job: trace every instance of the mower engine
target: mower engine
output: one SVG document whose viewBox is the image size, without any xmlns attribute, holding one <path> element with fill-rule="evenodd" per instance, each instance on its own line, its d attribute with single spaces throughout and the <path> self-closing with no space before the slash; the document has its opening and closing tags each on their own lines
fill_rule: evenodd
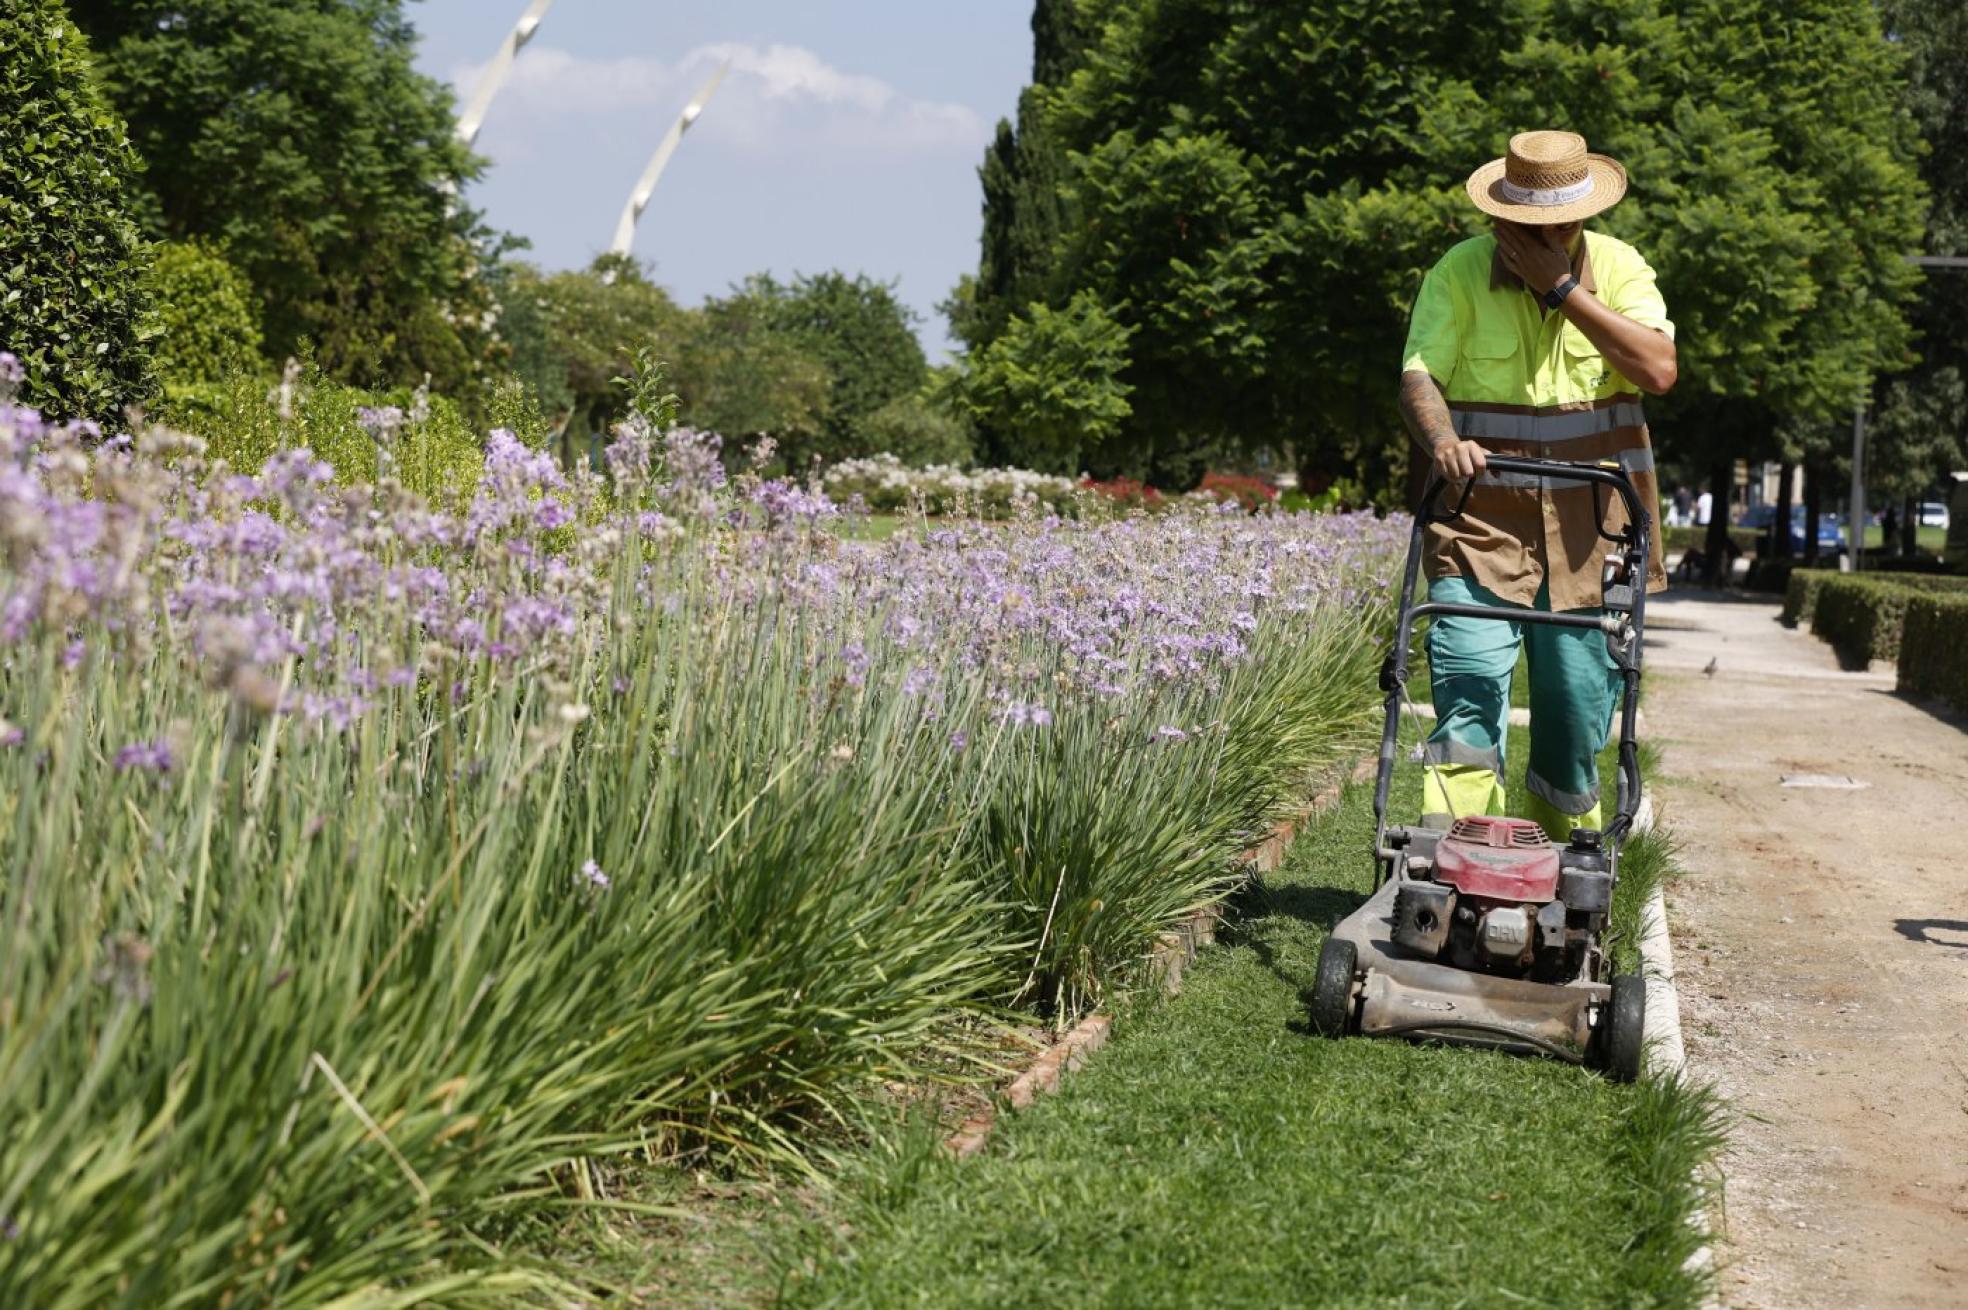
<svg viewBox="0 0 1968 1310">
<path fill-rule="evenodd" d="M 1553 843 L 1534 821 L 1490 816 L 1458 819 L 1445 834 L 1409 828 L 1404 876 L 1395 893 L 1392 941 L 1409 952 L 1459 968 L 1552 982 L 1595 977 L 1600 938 L 1609 906 L 1612 881 L 1598 831 L 1578 830 L 1566 848 Z"/>
</svg>

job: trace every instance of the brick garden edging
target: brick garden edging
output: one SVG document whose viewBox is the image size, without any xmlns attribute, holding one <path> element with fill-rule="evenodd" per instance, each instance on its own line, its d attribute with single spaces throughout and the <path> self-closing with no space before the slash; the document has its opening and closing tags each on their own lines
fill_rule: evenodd
<svg viewBox="0 0 1968 1310">
<path fill-rule="evenodd" d="M 1064 1075 L 1081 1067 L 1092 1052 L 1104 1045 L 1111 1031 L 1111 1016 L 1097 1011 L 1085 1017 L 1059 1041 L 1044 1051 L 1006 1087 L 999 1097 L 969 1118 L 945 1140 L 945 1148 L 960 1158 L 971 1156 L 985 1146 L 1001 1106 L 1019 1110 L 1027 1107 L 1040 1095 L 1056 1091 Z M 1160 937 L 1149 961 L 1149 973 L 1170 995 L 1180 991 L 1183 973 L 1202 947 L 1214 944 L 1220 910 L 1213 906 L 1195 912 Z M 1239 862 L 1262 874 L 1277 869 L 1300 827 L 1335 804 L 1349 781 L 1362 781 L 1375 775 L 1376 757 L 1368 755 L 1345 776 L 1321 788 L 1298 813 L 1276 825 L 1265 839 L 1245 852 Z"/>
</svg>

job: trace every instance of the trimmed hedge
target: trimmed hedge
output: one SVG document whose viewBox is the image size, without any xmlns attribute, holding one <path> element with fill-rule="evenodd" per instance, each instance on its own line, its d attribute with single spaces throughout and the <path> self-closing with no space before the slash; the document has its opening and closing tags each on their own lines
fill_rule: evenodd
<svg viewBox="0 0 1968 1310">
<path fill-rule="evenodd" d="M 1804 561 L 1798 558 L 1767 558 L 1758 556 L 1751 559 L 1743 584 L 1745 590 L 1787 595 L 1791 578 L 1797 573 L 1806 569 Z M 1830 566 L 1822 564 L 1817 569 L 1822 570 Z"/>
<path fill-rule="evenodd" d="M 1919 593 L 1902 584 L 1847 574 L 1832 575 L 1818 588 L 1811 623 L 1812 634 L 1829 643 L 1846 666 L 1864 668 L 1872 659 L 1891 660 L 1897 659 L 1906 603 Z"/>
<path fill-rule="evenodd" d="M 1968 711 L 1968 590 L 1932 592 L 1915 596 L 1906 606 L 1897 684 L 1901 691 L 1938 698 L 1961 710 Z"/>
<path fill-rule="evenodd" d="M 1709 527 L 1700 525 L 1667 525 L 1659 529 L 1664 550 L 1705 549 Z M 1741 554 L 1749 555 L 1755 552 L 1765 534 L 1754 528 L 1732 526 L 1726 529 L 1727 535 Z"/>
<path fill-rule="evenodd" d="M 257 473 L 272 454 L 287 447 L 306 446 L 335 470 L 337 481 L 345 485 L 376 480 L 380 467 L 377 442 L 361 424 L 361 411 L 366 407 L 394 406 L 406 412 L 414 407 L 414 395 L 407 389 L 374 394 L 347 387 L 313 372 L 304 376 L 294 390 L 291 416 L 284 420 L 266 379 L 242 374 L 220 384 L 171 387 L 159 415 L 166 424 L 205 439 L 209 454 L 242 473 Z M 483 469 L 482 442 L 449 398 L 428 396 L 429 415 L 422 423 L 404 422 L 395 443 L 395 474 L 407 488 L 426 497 L 470 493 Z"/>
<path fill-rule="evenodd" d="M 1841 574 L 1800 571 L 1792 575 L 1792 592 L 1787 596 L 1786 615 L 1791 612 L 1791 598 L 1797 598 L 1799 611 L 1808 610 L 1813 634 L 1831 644 L 1843 663 L 1862 668 L 1872 659 L 1892 661 L 1899 658 L 1905 615 L 1909 602 L 1920 596 L 1939 593 L 1968 592 L 1968 579 L 1912 574 Z"/>
<path fill-rule="evenodd" d="M 1824 586 L 1830 581 L 1854 576 L 1828 567 L 1806 569 L 1799 563 L 1791 568 L 1784 588 L 1785 600 L 1781 618 L 1785 626 L 1796 627 L 1813 621 L 1818 598 Z M 1858 575 L 1864 581 L 1902 585 L 1921 592 L 1954 590 L 1968 587 L 1968 579 L 1933 573 L 1891 570 L 1865 571 Z"/>
<path fill-rule="evenodd" d="M 1827 581 L 1843 575 L 1834 570 L 1793 567 L 1786 580 L 1784 591 L 1785 599 L 1781 619 L 1786 626 L 1794 628 L 1812 621 L 1819 591 Z"/>
<path fill-rule="evenodd" d="M 268 366 L 262 357 L 259 311 L 252 286 L 219 249 L 199 241 L 159 243 L 147 281 L 156 306 L 159 334 L 151 348 L 157 371 L 167 390 L 176 385 L 217 383 L 238 374 L 262 371 Z"/>
</svg>

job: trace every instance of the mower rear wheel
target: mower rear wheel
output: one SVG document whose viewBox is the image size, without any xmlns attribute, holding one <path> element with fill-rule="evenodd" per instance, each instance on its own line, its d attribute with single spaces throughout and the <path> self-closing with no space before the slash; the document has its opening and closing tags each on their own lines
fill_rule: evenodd
<svg viewBox="0 0 1968 1310">
<path fill-rule="evenodd" d="M 1616 975 L 1611 981 L 1611 996 L 1604 1013 L 1603 1046 L 1605 1068 L 1612 1078 L 1621 1082 L 1632 1082 L 1638 1078 L 1643 1062 L 1646 995 L 1645 979 L 1639 974 Z"/>
<path fill-rule="evenodd" d="M 1318 961 L 1310 1010 L 1311 1023 L 1316 1032 L 1331 1039 L 1346 1036 L 1351 1025 L 1354 980 L 1357 967 L 1357 950 L 1353 942 L 1329 937 L 1322 948 Z"/>
</svg>

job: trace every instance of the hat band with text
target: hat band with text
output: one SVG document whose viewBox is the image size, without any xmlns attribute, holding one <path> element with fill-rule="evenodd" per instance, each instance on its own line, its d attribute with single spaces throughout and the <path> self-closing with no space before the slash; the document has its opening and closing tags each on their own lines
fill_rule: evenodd
<svg viewBox="0 0 1968 1310">
<path fill-rule="evenodd" d="M 1582 181 L 1564 187 L 1547 189 L 1521 187 L 1504 178 L 1499 179 L 1497 185 L 1499 193 L 1511 203 L 1547 207 L 1569 204 L 1589 196 L 1595 187 L 1593 177 L 1589 172 Z"/>
</svg>

